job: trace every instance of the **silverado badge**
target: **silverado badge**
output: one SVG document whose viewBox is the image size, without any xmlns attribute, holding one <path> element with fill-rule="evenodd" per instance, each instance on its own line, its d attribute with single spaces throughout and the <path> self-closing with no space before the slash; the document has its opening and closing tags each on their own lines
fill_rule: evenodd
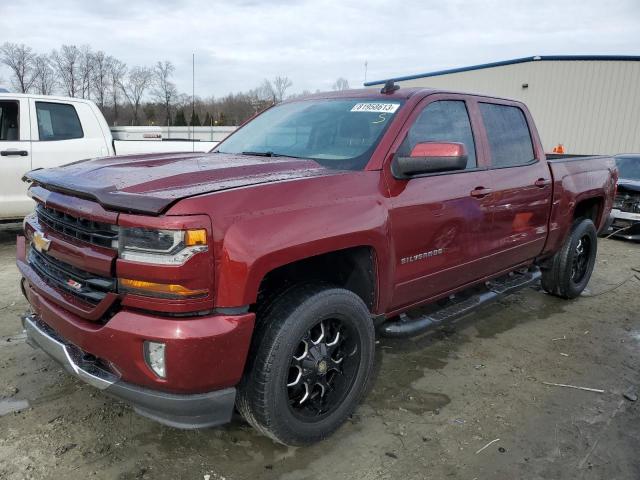
<svg viewBox="0 0 640 480">
<path fill-rule="evenodd" d="M 35 249 L 39 252 L 46 252 L 49 248 L 52 240 L 47 239 L 42 232 L 38 231 L 34 231 L 32 242 Z"/>
</svg>

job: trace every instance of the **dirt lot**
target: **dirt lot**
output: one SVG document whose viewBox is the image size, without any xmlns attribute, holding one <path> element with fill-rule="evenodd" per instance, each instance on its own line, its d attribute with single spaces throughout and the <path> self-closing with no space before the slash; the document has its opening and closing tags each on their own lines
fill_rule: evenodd
<svg viewBox="0 0 640 480">
<path fill-rule="evenodd" d="M 329 440 L 307 449 L 286 448 L 258 435 L 239 418 L 225 428 L 197 431 L 177 431 L 137 416 L 130 409 L 66 375 L 48 356 L 25 345 L 17 317 L 27 308 L 18 288 L 18 274 L 14 264 L 14 241 L 16 230 L 0 229 L 0 479 L 53 478 L 312 479 L 503 479 L 528 478 L 639 479 L 640 475 L 640 402 L 624 399 L 623 392 L 640 385 L 640 283 L 631 268 L 640 268 L 640 245 L 612 240 L 602 240 L 596 270 L 586 295 L 569 303 L 530 289 L 487 307 L 453 326 L 409 341 L 379 341 L 377 375 L 372 391 L 348 424 Z M 542 381 L 569 384 L 606 390 L 600 393 L 544 385 Z M 499 440 L 478 453 L 481 448 L 495 439 Z"/>
</svg>

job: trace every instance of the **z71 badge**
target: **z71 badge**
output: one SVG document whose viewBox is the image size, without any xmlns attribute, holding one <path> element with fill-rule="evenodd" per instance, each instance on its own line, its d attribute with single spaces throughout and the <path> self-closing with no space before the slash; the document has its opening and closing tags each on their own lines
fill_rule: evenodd
<svg viewBox="0 0 640 480">
<path fill-rule="evenodd" d="M 401 264 L 405 264 L 410 263 L 428 258 L 435 256 L 442 255 L 444 250 L 443 248 L 433 250 L 429 251 L 406 257 L 401 258 Z"/>
</svg>

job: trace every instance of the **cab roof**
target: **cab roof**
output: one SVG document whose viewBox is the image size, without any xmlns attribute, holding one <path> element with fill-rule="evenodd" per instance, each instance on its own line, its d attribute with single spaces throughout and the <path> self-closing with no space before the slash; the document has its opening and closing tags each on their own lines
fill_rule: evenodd
<svg viewBox="0 0 640 480">
<path fill-rule="evenodd" d="M 399 99 L 406 99 L 418 94 L 429 94 L 441 91 L 442 90 L 419 87 L 403 87 L 391 93 L 382 94 L 379 88 L 353 89 L 339 91 L 321 92 L 300 97 L 293 98 L 286 101 L 287 102 L 295 101 L 303 99 L 323 99 L 346 98 L 362 98 L 386 100 Z"/>
<path fill-rule="evenodd" d="M 0 99 L 18 99 L 22 98 L 26 99 L 31 98 L 39 100 L 48 101 L 46 100 L 53 101 L 75 102 L 86 103 L 93 103 L 92 100 L 73 97 L 60 96 L 50 95 L 34 94 L 30 93 L 18 93 L 4 92 L 0 91 Z"/>
</svg>

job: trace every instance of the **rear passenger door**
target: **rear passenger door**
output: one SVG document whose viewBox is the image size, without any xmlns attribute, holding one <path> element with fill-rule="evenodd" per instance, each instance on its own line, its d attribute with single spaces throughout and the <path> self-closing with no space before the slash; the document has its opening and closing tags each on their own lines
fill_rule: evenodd
<svg viewBox="0 0 640 480">
<path fill-rule="evenodd" d="M 396 140 L 395 155 L 406 156 L 418 142 L 459 142 L 465 145 L 468 156 L 467 169 L 458 171 L 429 174 L 405 180 L 395 178 L 387 164 L 385 174 L 390 193 L 390 223 L 392 228 L 394 273 L 393 283 L 394 289 L 390 310 L 407 307 L 445 293 L 486 275 L 482 260 L 488 253 L 486 240 L 490 224 L 484 209 L 485 197 L 471 194 L 486 187 L 487 174 L 478 154 L 480 147 L 474 139 L 475 129 L 465 96 L 448 95 L 430 95 L 417 106 Z"/>
<path fill-rule="evenodd" d="M 19 218 L 27 214 L 33 208 L 33 203 L 27 195 L 27 185 L 21 180 L 24 174 L 31 169 L 31 150 L 28 101 L 26 98 L 7 99 L 3 97 L 0 101 L 0 219 Z"/>
<path fill-rule="evenodd" d="M 82 102 L 70 102 L 33 99 L 31 103 L 32 129 L 34 133 L 33 152 L 33 168 L 49 168 L 88 158 L 94 158 L 108 154 L 105 144 L 104 134 L 100 129 L 94 114 L 89 105 Z"/>
<path fill-rule="evenodd" d="M 487 209 L 492 221 L 491 240 L 491 249 L 495 271 L 506 269 L 536 257 L 542 251 L 547 235 L 547 225 L 552 195 L 551 176 L 547 163 L 540 160 L 542 153 L 532 139 L 536 137 L 531 126 L 530 120 L 523 109 L 516 103 L 497 102 L 490 99 L 478 99 L 477 107 L 482 119 L 487 157 L 490 161 L 489 186 L 491 193 L 487 198 Z"/>
</svg>

